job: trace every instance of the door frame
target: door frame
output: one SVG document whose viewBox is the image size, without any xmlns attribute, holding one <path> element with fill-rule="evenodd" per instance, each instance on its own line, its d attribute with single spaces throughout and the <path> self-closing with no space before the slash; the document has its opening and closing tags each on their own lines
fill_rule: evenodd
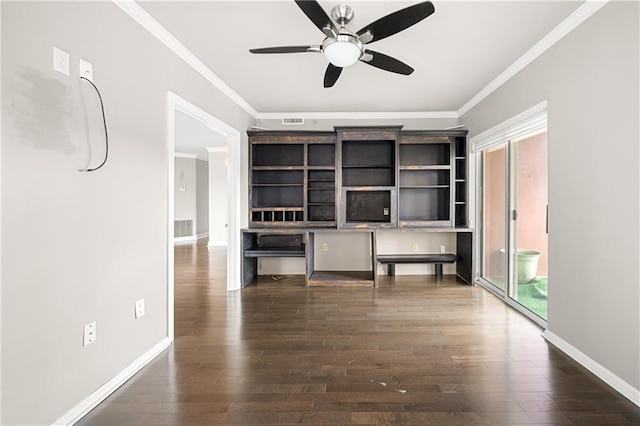
<svg viewBox="0 0 640 426">
<path fill-rule="evenodd" d="M 227 280 L 227 291 L 241 290 L 240 270 L 240 233 L 241 215 L 240 200 L 241 160 L 241 132 L 173 92 L 167 91 L 167 152 L 168 162 L 167 166 L 168 176 L 167 237 L 167 335 L 172 342 L 174 338 L 174 272 L 174 178 L 175 124 L 175 112 L 179 111 L 197 120 L 210 129 L 226 137 L 228 149 L 227 186 L 228 210 Z"/>
<path fill-rule="evenodd" d="M 509 249 L 505 261 L 505 275 L 507 279 L 504 292 L 481 276 L 482 266 L 482 250 L 484 242 L 481 232 L 475 240 L 473 249 L 476 274 L 475 282 L 495 294 L 508 305 L 529 318 L 545 329 L 548 322 L 531 312 L 512 298 L 513 292 L 512 283 L 514 279 L 514 260 L 511 248 L 516 247 L 516 234 L 513 229 L 513 221 L 511 214 L 514 207 L 513 193 L 514 189 L 513 181 L 514 177 L 513 170 L 515 166 L 512 160 L 513 144 L 527 136 L 532 136 L 547 130 L 548 126 L 547 109 L 547 103 L 545 101 L 477 135 L 470 138 L 471 151 L 474 158 L 475 172 L 475 221 L 479 232 L 483 230 L 483 180 L 484 168 L 482 153 L 485 149 L 505 143 L 506 154 L 505 175 L 506 181 L 506 203 L 505 244 Z"/>
</svg>

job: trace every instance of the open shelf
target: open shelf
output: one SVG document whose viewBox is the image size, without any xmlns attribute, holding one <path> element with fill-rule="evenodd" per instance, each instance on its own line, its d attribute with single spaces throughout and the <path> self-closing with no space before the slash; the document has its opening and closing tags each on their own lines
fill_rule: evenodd
<svg viewBox="0 0 640 426">
<path fill-rule="evenodd" d="M 252 166 L 304 166 L 304 144 L 261 144 L 257 143 L 252 145 Z"/>
</svg>

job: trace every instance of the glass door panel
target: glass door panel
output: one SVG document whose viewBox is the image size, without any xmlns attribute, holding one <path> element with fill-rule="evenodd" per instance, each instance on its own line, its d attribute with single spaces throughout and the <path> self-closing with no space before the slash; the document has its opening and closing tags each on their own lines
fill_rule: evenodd
<svg viewBox="0 0 640 426">
<path fill-rule="evenodd" d="M 513 208 L 518 214 L 511 217 L 514 222 L 515 234 L 513 240 L 514 255 L 513 287 L 507 294 L 520 304 L 542 318 L 547 320 L 548 272 L 548 242 L 547 215 L 548 193 L 547 146 L 547 132 L 528 137 L 511 143 L 512 158 L 511 163 L 515 166 L 512 170 Z"/>
<path fill-rule="evenodd" d="M 483 151 L 482 224 L 483 236 L 482 253 L 481 276 L 490 283 L 502 290 L 506 290 L 506 261 L 505 257 L 506 237 L 506 213 L 507 209 L 506 200 L 506 143 Z"/>
</svg>

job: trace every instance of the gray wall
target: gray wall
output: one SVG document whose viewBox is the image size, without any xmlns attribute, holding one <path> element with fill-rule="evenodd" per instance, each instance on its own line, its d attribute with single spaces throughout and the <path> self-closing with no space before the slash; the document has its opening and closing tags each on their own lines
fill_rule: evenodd
<svg viewBox="0 0 640 426">
<path fill-rule="evenodd" d="M 461 118 L 473 136 L 544 100 L 548 101 L 549 171 L 549 330 L 554 333 L 634 387 L 640 389 L 640 317 L 640 286 L 638 281 L 639 237 L 639 74 L 639 4 L 635 2 L 611 2 L 473 109 Z"/>
<path fill-rule="evenodd" d="M 176 221 L 185 220 L 192 220 L 194 225 L 193 232 L 196 232 L 197 220 L 197 189 L 196 166 L 196 159 L 175 156 L 174 165 L 174 218 Z"/>
<path fill-rule="evenodd" d="M 11 250 L 2 250 L 1 351 L 2 424 L 49 424 L 67 412 L 167 336 L 166 314 L 168 190 L 170 157 L 167 145 L 167 91 L 172 91 L 243 132 L 254 120 L 217 90 L 111 2 L 2 2 L 2 189 L 2 244 Z M 110 159 L 105 168 L 93 173 L 77 172 L 86 163 L 88 152 L 87 133 L 96 151 L 101 145 L 102 130 L 94 92 L 78 79 L 78 58 L 93 62 L 95 81 L 103 94 L 111 144 Z M 52 68 L 52 47 L 56 45 L 71 54 L 71 77 L 54 72 Z M 97 342 L 82 348 L 82 326 L 97 320 Z M 242 218 L 246 225 L 246 160 L 241 177 Z M 135 300 L 145 297 L 147 314 L 137 321 L 133 317 Z M 242 135 L 242 158 L 247 158 L 246 135 Z M 86 131 L 85 116 L 90 124 Z"/>
<path fill-rule="evenodd" d="M 209 232 L 209 181 L 208 177 L 209 173 L 208 168 L 209 166 L 207 161 L 196 159 L 196 221 L 197 225 L 196 234 L 201 235 Z"/>
</svg>

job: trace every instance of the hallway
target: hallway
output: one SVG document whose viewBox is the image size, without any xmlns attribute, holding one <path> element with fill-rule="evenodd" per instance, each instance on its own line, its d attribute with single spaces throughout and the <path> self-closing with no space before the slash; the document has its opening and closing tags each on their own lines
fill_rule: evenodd
<svg viewBox="0 0 640 426">
<path fill-rule="evenodd" d="M 262 279 L 259 284 L 234 293 L 226 293 L 226 249 L 209 248 L 203 243 L 175 247 L 175 343 L 77 424 L 82 425 L 107 425 L 338 424 L 384 424 L 395 423 L 420 425 L 497 424 L 640 424 L 640 410 L 589 372 L 546 343 L 541 336 L 542 330 L 480 287 L 461 284 L 449 275 L 439 282 L 432 277 L 416 276 L 380 277 L 380 288 L 305 288 L 302 278 Z"/>
</svg>

